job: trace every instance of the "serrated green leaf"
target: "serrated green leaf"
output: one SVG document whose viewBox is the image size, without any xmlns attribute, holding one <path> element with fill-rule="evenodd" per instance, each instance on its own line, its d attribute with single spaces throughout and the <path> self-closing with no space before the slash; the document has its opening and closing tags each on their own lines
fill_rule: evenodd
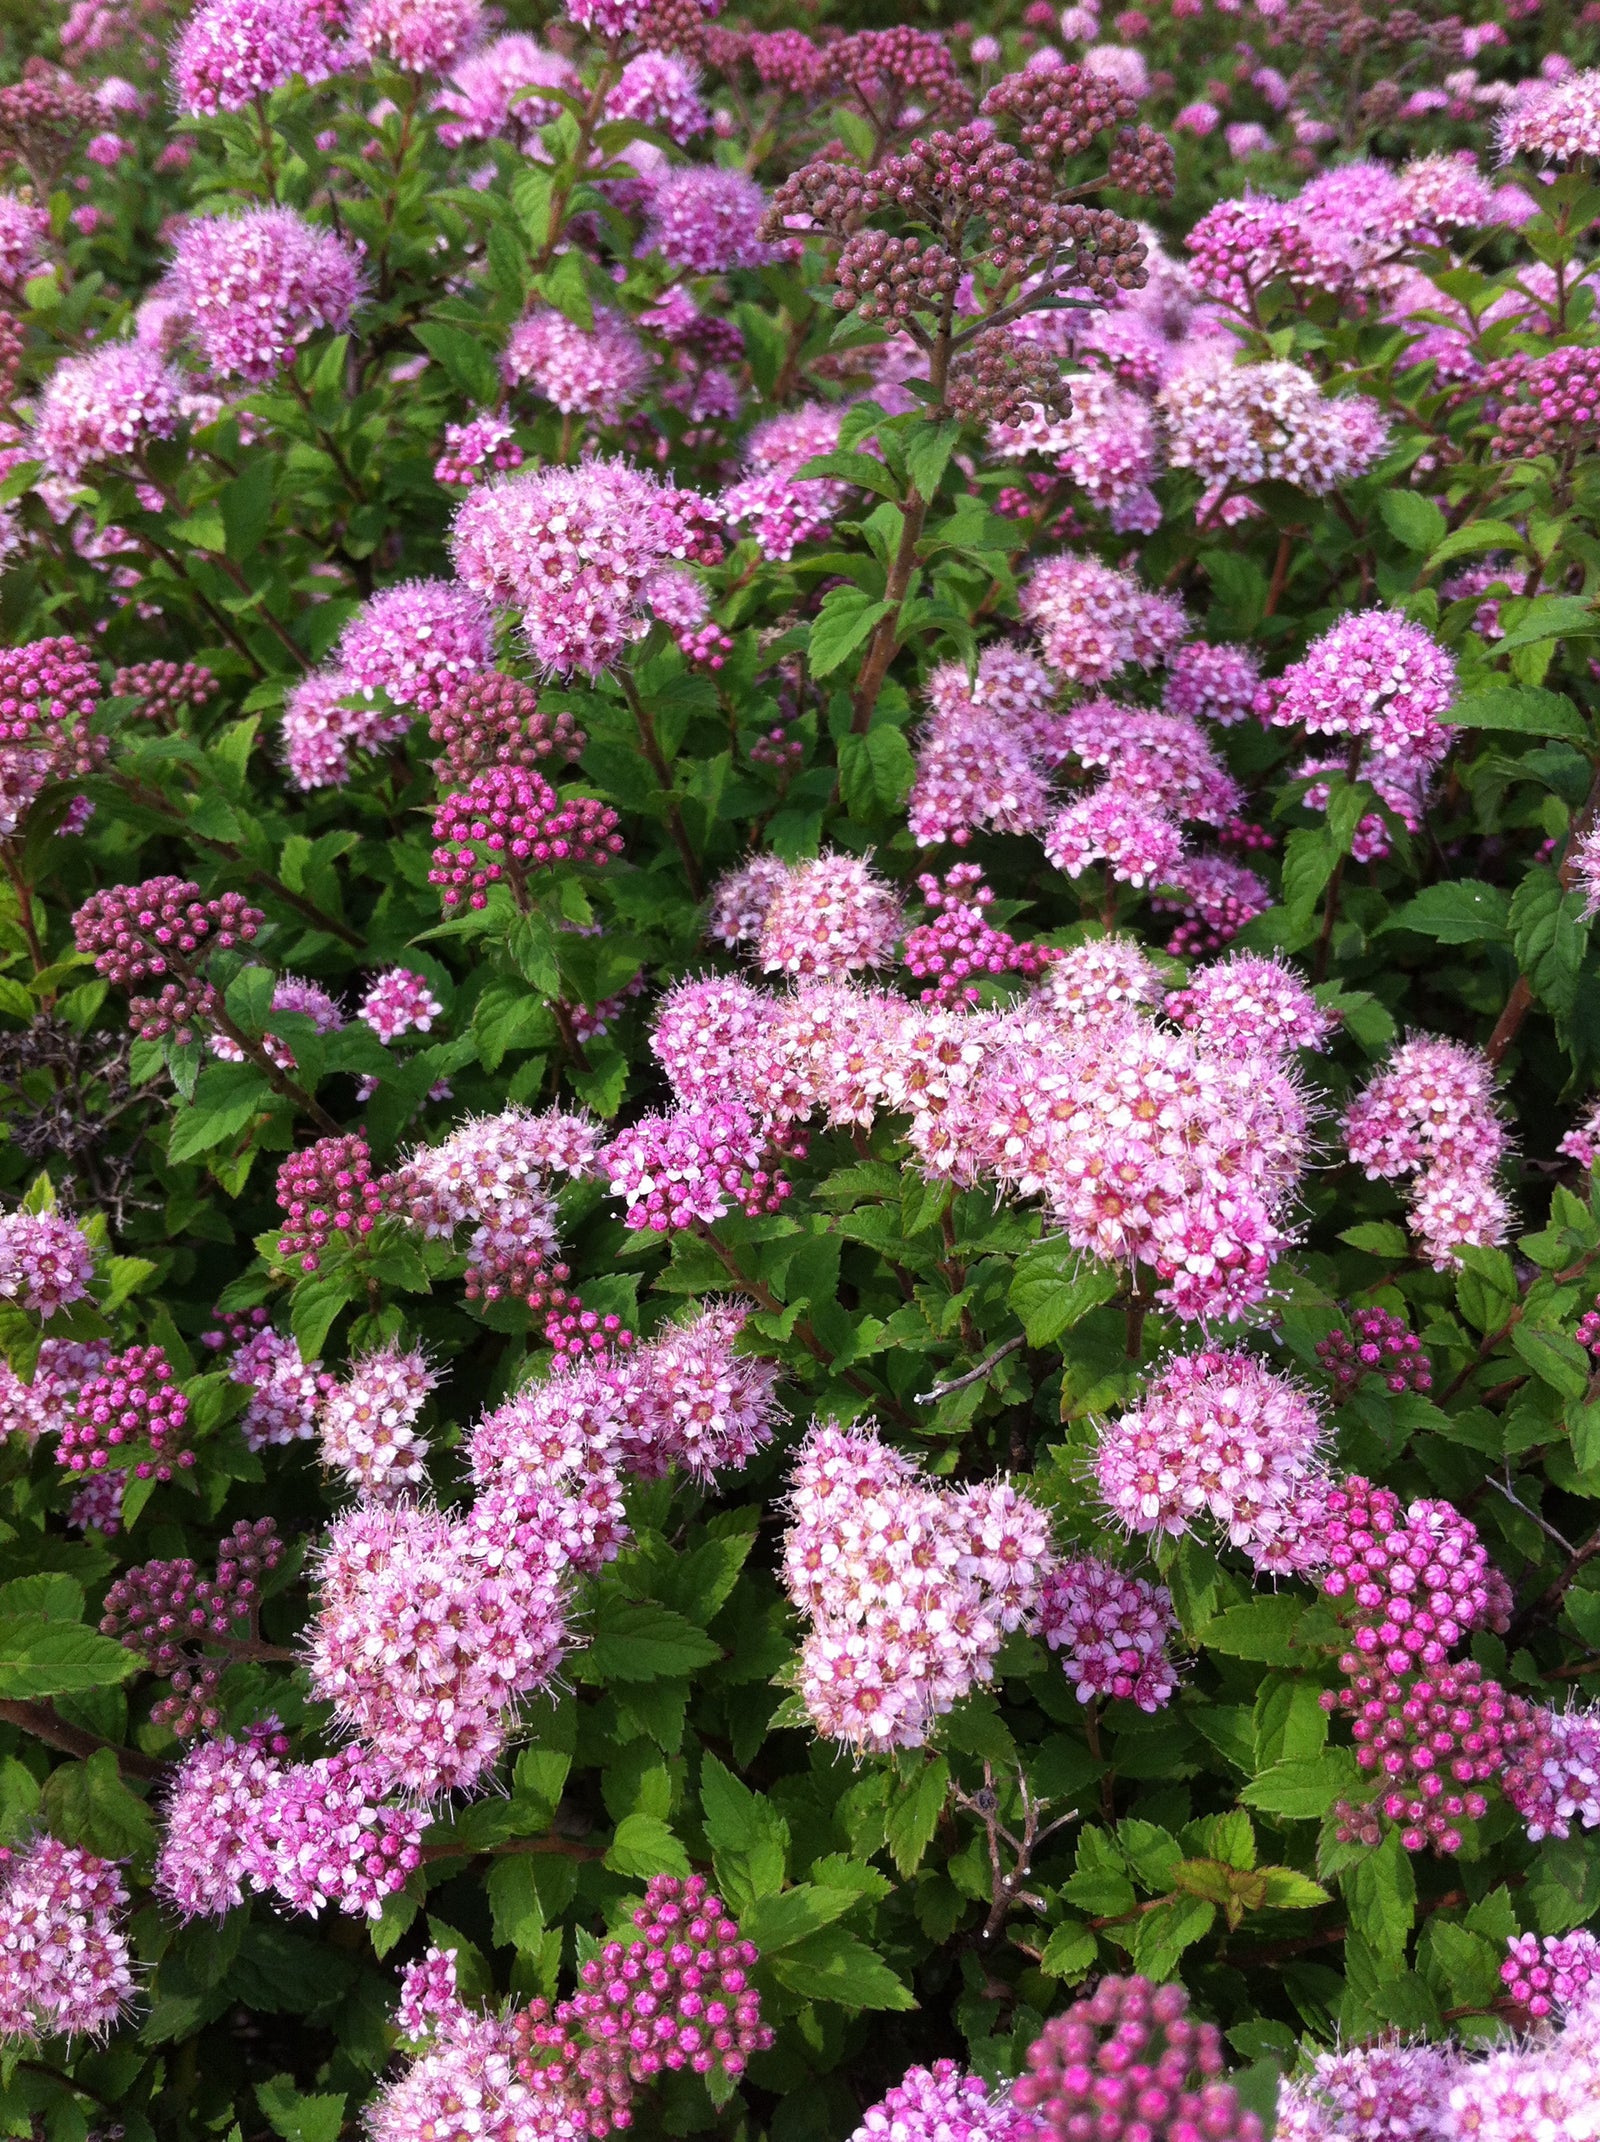
<svg viewBox="0 0 1600 2142">
<path fill-rule="evenodd" d="M 1380 925 L 1380 933 L 1403 928 L 1445 944 L 1507 943 L 1511 938 L 1510 900 L 1502 890 L 1477 880 L 1460 879 L 1426 887 Z"/>
<path fill-rule="evenodd" d="M 834 1925 L 812 1935 L 772 1959 L 771 1970 L 781 1984 L 810 1999 L 826 2001 L 853 2011 L 904 2012 L 918 2005 L 910 1991 L 876 1952 L 848 1931 Z"/>
<path fill-rule="evenodd" d="M 1329 1747 L 1316 1756 L 1286 1758 L 1240 1789 L 1239 1798 L 1252 1808 L 1293 1819 L 1321 1819 L 1338 1800 L 1352 1797 L 1359 1789 L 1360 1774 L 1352 1749 Z"/>
<path fill-rule="evenodd" d="M 1114 1298 L 1121 1281 L 1115 1268 L 1071 1247 L 1062 1237 L 1033 1244 L 1017 1258 L 1008 1295 L 1009 1304 L 1021 1319 L 1029 1345 L 1048 1345 L 1096 1307 Z"/>
<path fill-rule="evenodd" d="M 36 1612 L 0 1615 L 0 1698 L 11 1700 L 40 1698 L 118 1685 L 144 1668 L 140 1655 L 78 1623 L 54 1620 Z"/>
</svg>

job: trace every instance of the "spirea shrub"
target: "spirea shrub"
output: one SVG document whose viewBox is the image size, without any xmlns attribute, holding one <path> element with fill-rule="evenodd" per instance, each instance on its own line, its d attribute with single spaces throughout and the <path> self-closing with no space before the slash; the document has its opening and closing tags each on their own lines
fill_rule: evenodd
<svg viewBox="0 0 1600 2142">
<path fill-rule="evenodd" d="M 607 2142 L 1600 2142 L 1600 13 L 1512 0 L 1178 0 L 922 13 L 710 0 L 43 0 L 0 19 L 0 2134 L 36 2142 Z"/>
</svg>

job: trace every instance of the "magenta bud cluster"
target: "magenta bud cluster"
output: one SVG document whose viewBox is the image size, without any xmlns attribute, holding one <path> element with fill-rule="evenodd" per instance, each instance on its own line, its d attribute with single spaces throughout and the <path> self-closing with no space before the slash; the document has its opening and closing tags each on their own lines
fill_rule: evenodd
<svg viewBox="0 0 1600 2142">
<path fill-rule="evenodd" d="M 392 1177 L 373 1177 L 370 1151 L 363 1133 L 326 1137 L 283 1161 L 277 1175 L 277 1200 L 285 1222 L 278 1241 L 278 1255 L 308 1273 L 317 1270 L 322 1253 L 335 1239 L 351 1245 L 369 1235 L 380 1217 L 392 1207 Z"/>
</svg>

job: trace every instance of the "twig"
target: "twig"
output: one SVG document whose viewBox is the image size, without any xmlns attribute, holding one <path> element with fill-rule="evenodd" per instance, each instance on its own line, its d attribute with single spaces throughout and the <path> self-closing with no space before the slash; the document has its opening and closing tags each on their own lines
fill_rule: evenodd
<svg viewBox="0 0 1600 2142">
<path fill-rule="evenodd" d="M 959 1377 L 935 1384 L 928 1393 L 916 1396 L 914 1403 L 921 1405 L 931 1405 L 946 1396 L 984 1379 L 997 1364 L 1025 1344 L 1025 1334 L 1018 1333 L 1006 1341 L 977 1366 Z"/>
<path fill-rule="evenodd" d="M 136 1750 L 109 1742 L 96 1734 L 68 1723 L 44 1700 L 0 1700 L 0 1721 L 20 1728 L 47 1745 L 82 1760 L 110 1747 L 121 1769 L 131 1776 L 151 1781 L 161 1773 L 162 1765 Z"/>
</svg>

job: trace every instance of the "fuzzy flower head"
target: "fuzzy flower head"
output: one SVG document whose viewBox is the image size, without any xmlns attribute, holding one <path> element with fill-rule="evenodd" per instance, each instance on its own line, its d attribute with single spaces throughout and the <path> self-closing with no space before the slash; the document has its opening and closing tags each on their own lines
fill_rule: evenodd
<svg viewBox="0 0 1600 2142">
<path fill-rule="evenodd" d="M 985 2081 L 945 2058 L 928 2067 L 914 2066 L 865 2115 L 848 2142 L 1023 2142 L 1036 2131 L 1032 2117 L 1016 2112 L 1004 2092 L 991 2093 Z"/>
<path fill-rule="evenodd" d="M 174 105 L 184 115 L 239 111 L 268 96 L 298 76 L 315 85 L 337 70 L 338 57 L 328 34 L 328 16 L 311 0 L 209 0 L 184 23 L 174 50 L 170 80 Z"/>
<path fill-rule="evenodd" d="M 1451 741 L 1440 721 L 1455 699 L 1455 668 L 1450 654 L 1423 628 L 1391 612 L 1375 610 L 1346 616 L 1310 645 L 1306 654 L 1258 697 L 1258 710 L 1276 725 L 1365 740 L 1380 758 L 1443 759 Z"/>
<path fill-rule="evenodd" d="M 1069 1029 L 1102 1024 L 1126 1011 L 1160 1004 L 1166 987 L 1160 975 L 1135 938 L 1114 936 L 1073 947 L 1046 968 L 1033 1000 Z"/>
<path fill-rule="evenodd" d="M 742 171 L 710 165 L 690 165 L 667 171 L 656 181 L 650 192 L 644 251 L 657 251 L 669 266 L 700 275 L 765 265 L 777 257 L 776 249 L 762 240 L 759 230 L 768 204 L 762 188 Z"/>
<path fill-rule="evenodd" d="M 537 145 L 538 129 L 558 116 L 560 106 L 554 99 L 525 93 L 542 88 L 570 89 L 578 78 L 570 60 L 522 32 L 510 32 L 459 57 L 435 104 L 444 115 L 438 129 L 441 141 L 453 147 L 506 134 L 531 153 Z"/>
<path fill-rule="evenodd" d="M 351 40 L 368 55 L 385 59 L 405 73 L 444 74 L 455 59 L 476 41 L 482 18 L 481 0 L 361 0 L 350 21 Z"/>
<path fill-rule="evenodd" d="M 751 1112 L 737 1099 L 692 1103 L 663 1114 L 647 1114 L 617 1136 L 595 1156 L 596 1168 L 608 1178 L 612 1195 L 624 1200 L 626 1225 L 661 1233 L 699 1224 L 710 1225 L 735 1206 L 751 1215 L 776 1210 L 789 1193 L 788 1182 L 770 1165 L 765 1141 Z"/>
<path fill-rule="evenodd" d="M 1177 1680 L 1166 1647 L 1178 1628 L 1167 1589 L 1126 1574 L 1091 1555 L 1065 1561 L 1047 1578 L 1040 1597 L 1037 1628 L 1051 1649 L 1064 1653 L 1063 1668 L 1081 1703 L 1109 1697 L 1130 1701 L 1149 1714 L 1163 1708 L 1176 1692 Z"/>
<path fill-rule="evenodd" d="M 456 566 L 463 580 L 495 604 L 519 607 L 533 660 L 552 672 L 596 675 L 610 668 L 649 629 L 651 583 L 673 567 L 719 557 L 720 547 L 711 532 L 717 509 L 696 494 L 668 489 L 622 461 L 595 460 L 576 467 L 534 470 L 479 487 L 461 504 L 451 534 Z"/>
<path fill-rule="evenodd" d="M 50 223 L 48 212 L 10 192 L 0 192 L 0 287 L 16 292 L 44 266 L 49 256 Z"/>
<path fill-rule="evenodd" d="M 580 1968 L 574 2015 L 595 2042 L 626 2048 L 628 2072 L 636 2082 L 649 2082 L 665 2068 L 740 2075 L 752 2054 L 770 2047 L 774 2034 L 761 2020 L 760 1998 L 750 1976 L 760 1957 L 701 1876 L 658 1875 L 652 1879 L 632 1920 L 640 1940 L 610 1943 Z"/>
<path fill-rule="evenodd" d="M 1096 1463 L 1098 1489 L 1110 1513 L 1137 1535 L 1181 1534 L 1207 1518 L 1261 1568 L 1294 1570 L 1305 1564 L 1311 1508 L 1323 1495 L 1326 1426 L 1306 1393 L 1243 1353 L 1210 1351 L 1176 1357 L 1148 1383 L 1141 1403 L 1102 1429 Z"/>
<path fill-rule="evenodd" d="M 19 1304 L 31 1314 L 46 1318 L 84 1298 L 94 1274 L 94 1256 L 80 1227 L 60 1214 L 19 1212 L 0 1214 L 0 1296 Z"/>
<path fill-rule="evenodd" d="M 1034 629 L 1044 662 L 1066 682 L 1083 685 L 1104 682 L 1129 664 L 1149 669 L 1164 661 L 1188 633 L 1187 623 L 1179 601 L 1145 591 L 1131 573 L 1087 556 L 1068 555 L 1047 559 L 1035 568 L 1022 593 L 1022 614 Z"/>
<path fill-rule="evenodd" d="M 710 124 L 710 115 L 699 92 L 697 71 L 677 54 L 647 48 L 629 61 L 606 101 L 606 117 L 610 120 L 633 120 L 662 132 L 679 145 L 685 145 Z"/>
<path fill-rule="evenodd" d="M 253 1858 L 251 1841 L 265 1795 L 289 1755 L 290 1742 L 274 1718 L 248 1729 L 242 1738 L 201 1739 L 187 1752 L 167 1791 L 161 1847 L 155 1870 L 155 1890 L 184 1919 L 221 1917 L 244 1901 Z"/>
<path fill-rule="evenodd" d="M 601 306 L 594 310 L 592 327 L 583 328 L 552 307 L 544 307 L 519 322 L 511 331 L 501 362 L 502 375 L 511 386 L 524 384 L 564 413 L 587 415 L 605 423 L 618 423 L 629 404 L 637 400 L 651 378 L 652 360 L 628 320 L 613 309 Z"/>
<path fill-rule="evenodd" d="M 86 355 L 62 359 L 45 385 L 34 422 L 31 446 L 50 474 L 73 482 L 91 465 L 134 459 L 148 443 L 174 436 L 185 386 L 180 374 L 153 351 L 137 343 L 113 343 Z"/>
<path fill-rule="evenodd" d="M 335 233 L 310 225 L 290 208 L 271 208 L 190 220 L 179 230 L 169 279 L 173 297 L 188 317 L 190 335 L 212 374 L 258 387 L 273 380 L 313 334 L 324 329 L 341 332 L 348 328 L 363 291 L 363 271 L 356 253 Z"/>
<path fill-rule="evenodd" d="M 391 1501 L 426 1480 L 427 1439 L 415 1425 L 436 1379 L 421 1353 L 388 1346 L 354 1363 L 347 1378 L 323 1398 L 319 1418 L 323 1464 L 342 1474 L 356 1491 L 375 1501 Z"/>
<path fill-rule="evenodd" d="M 129 1897 L 118 1869 L 89 1851 L 41 1834 L 24 1853 L 0 1863 L 0 2040 L 62 2036 L 104 2036 L 131 2002 L 134 1990 L 129 1948 L 124 1930 Z"/>
<path fill-rule="evenodd" d="M 1600 160 L 1600 71 L 1586 69 L 1553 81 L 1530 81 L 1522 84 L 1503 112 L 1498 127 L 1500 153 L 1505 162 L 1518 155 L 1558 165 Z"/>
<path fill-rule="evenodd" d="M 904 920 L 899 900 L 892 887 L 876 876 L 866 860 L 843 854 L 827 854 L 789 870 L 764 913 L 757 955 L 762 969 L 809 980 L 844 979 L 869 967 L 887 963 Z"/>
<path fill-rule="evenodd" d="M 1187 987 L 1168 996 L 1164 1010 L 1181 1025 L 1203 1033 L 1211 1040 L 1273 1054 L 1288 1054 L 1302 1048 L 1324 1050 L 1338 1017 L 1321 1009 L 1307 984 L 1279 957 L 1237 952 L 1214 966 L 1198 968 Z"/>
<path fill-rule="evenodd" d="M 1444 2046 L 1395 2044 L 1378 2042 L 1318 2056 L 1308 2073 L 1286 2080 L 1279 2099 L 1277 2142 L 1440 2142 L 1448 2133 L 1448 2096 L 1459 2058 Z"/>
<path fill-rule="evenodd" d="M 1163 385 L 1157 404 L 1165 429 L 1169 464 L 1194 471 L 1210 485 L 1199 506 L 1201 515 L 1216 511 L 1226 523 L 1232 504 L 1249 511 L 1249 502 L 1236 496 L 1243 488 L 1268 480 L 1286 482 L 1315 497 L 1370 469 L 1386 445 L 1386 424 L 1378 405 L 1367 397 L 1324 397 L 1313 375 L 1288 361 L 1237 364 L 1231 343 L 1203 342 Z"/>
<path fill-rule="evenodd" d="M 386 589 L 365 603 L 344 628 L 330 659 L 344 682 L 346 697 L 379 698 L 425 715 L 437 711 L 456 682 L 493 664 L 492 618 L 481 596 L 456 581 L 411 580 Z"/>
<path fill-rule="evenodd" d="M 411 1031 L 427 1034 L 444 1010 L 425 977 L 398 965 L 383 971 L 370 985 L 356 1013 L 386 1045 Z"/>
</svg>

